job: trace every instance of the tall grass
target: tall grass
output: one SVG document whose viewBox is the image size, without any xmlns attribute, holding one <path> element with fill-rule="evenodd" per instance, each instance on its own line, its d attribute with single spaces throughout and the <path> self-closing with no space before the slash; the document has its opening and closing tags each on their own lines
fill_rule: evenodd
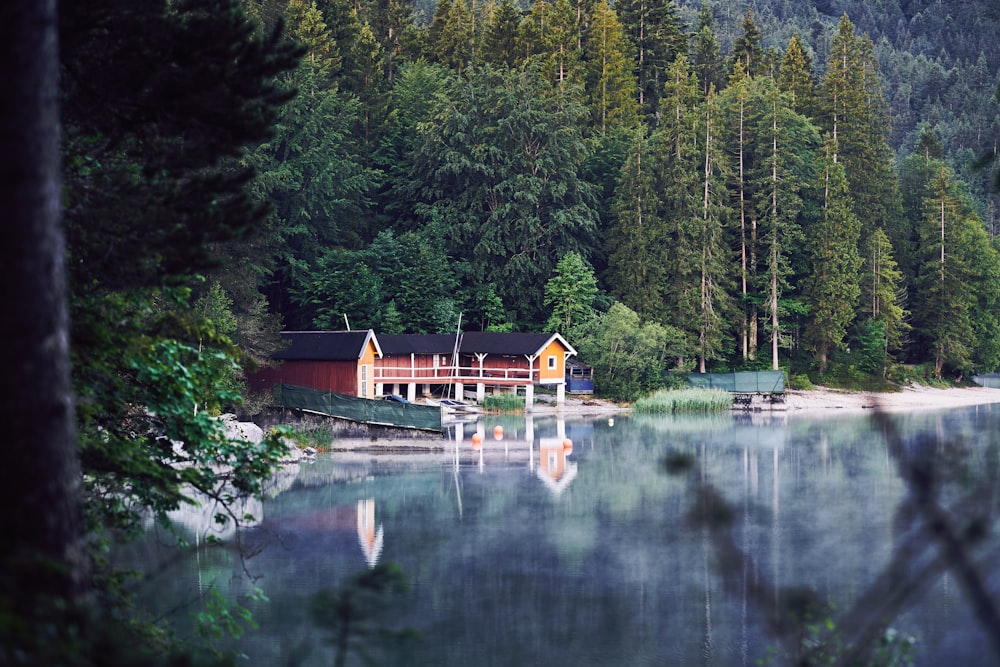
<svg viewBox="0 0 1000 667">
<path fill-rule="evenodd" d="M 485 396 L 482 405 L 483 409 L 488 412 L 501 413 L 512 413 L 523 412 L 525 407 L 525 398 L 511 394 L 500 394 L 500 395 Z"/>
<path fill-rule="evenodd" d="M 703 389 L 689 388 L 676 390 L 661 390 L 651 395 L 639 399 L 631 406 L 634 413 L 704 413 L 726 411 L 731 409 L 733 400 L 732 393 L 716 389 Z"/>
</svg>

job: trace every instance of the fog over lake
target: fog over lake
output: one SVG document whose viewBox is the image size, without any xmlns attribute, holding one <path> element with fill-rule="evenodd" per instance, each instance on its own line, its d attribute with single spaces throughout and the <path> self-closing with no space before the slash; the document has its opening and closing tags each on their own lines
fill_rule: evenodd
<svg viewBox="0 0 1000 667">
<path fill-rule="evenodd" d="M 725 665 L 788 664 L 807 647 L 824 642 L 821 655 L 848 655 L 844 644 L 893 632 L 892 651 L 916 638 L 912 649 L 917 665 L 997 663 L 990 639 L 966 598 L 969 572 L 979 575 L 988 598 L 1000 599 L 996 525 L 1000 405 L 939 412 L 919 412 L 880 419 L 868 413 L 825 417 L 759 413 L 680 417 L 613 416 L 596 419 L 492 415 L 450 428 L 441 451 L 386 455 L 369 452 L 323 454 L 282 472 L 270 497 L 242 508 L 256 518 L 240 535 L 241 558 L 232 531 L 222 533 L 227 547 L 206 546 L 179 560 L 159 530 L 124 554 L 127 561 L 155 571 L 139 594 L 159 613 L 189 614 L 201 607 L 191 596 L 213 589 L 250 609 L 260 626 L 232 645 L 253 665 L 331 665 L 346 646 L 346 664 L 359 664 L 363 652 L 379 665 Z M 182 535 L 204 546 L 213 508 L 176 515 Z M 954 532 L 961 555 L 974 566 L 962 577 L 952 557 L 941 558 L 942 530 Z M 353 603 L 347 644 L 326 641 L 345 627 L 330 600 Z M 374 592 L 380 576 L 391 578 L 397 568 L 407 580 L 406 590 Z M 943 516 L 944 528 L 926 530 L 928 511 Z M 327 607 L 309 602 L 327 590 Z M 249 598 L 258 586 L 270 601 Z M 808 617 L 805 629 L 789 619 Z"/>
</svg>

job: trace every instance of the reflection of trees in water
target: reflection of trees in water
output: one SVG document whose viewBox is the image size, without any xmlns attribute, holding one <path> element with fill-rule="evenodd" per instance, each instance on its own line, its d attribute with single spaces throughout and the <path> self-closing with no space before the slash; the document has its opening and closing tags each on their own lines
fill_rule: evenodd
<svg viewBox="0 0 1000 667">
<path fill-rule="evenodd" d="M 910 603 L 918 599 L 942 574 L 952 574 L 993 649 L 995 658 L 1000 661 L 1000 612 L 982 574 L 979 564 L 997 556 L 997 544 L 987 540 L 994 522 L 996 473 L 1000 468 L 1000 455 L 995 441 L 975 447 L 959 432 L 951 432 L 940 415 L 936 427 L 911 438 L 901 432 L 891 417 L 878 413 L 873 419 L 884 436 L 888 452 L 909 492 L 897 511 L 895 527 L 897 537 L 889 562 L 849 607 L 836 613 L 809 588 L 791 586 L 777 589 L 760 574 L 746 546 L 738 544 L 734 536 L 740 514 L 706 478 L 691 451 L 668 454 L 663 464 L 669 474 L 685 475 L 694 493 L 688 519 L 713 549 L 716 564 L 728 593 L 750 602 L 778 647 L 780 659 L 799 665 L 831 664 L 876 665 L 910 664 L 913 638 L 897 633 L 890 627 Z M 706 630 L 705 647 L 711 647 L 710 625 Z M 711 602 L 706 589 L 706 606 Z"/>
<path fill-rule="evenodd" d="M 335 666 L 342 667 L 347 664 L 348 655 L 353 652 L 366 664 L 375 664 L 374 655 L 379 652 L 405 649 L 406 645 L 416 639 L 415 632 L 407 629 L 397 630 L 385 624 L 384 618 L 407 588 L 407 579 L 399 566 L 393 563 L 382 563 L 348 578 L 339 588 L 322 590 L 311 599 L 309 607 L 310 620 L 320 629 L 326 632 L 325 640 L 335 651 Z"/>
</svg>

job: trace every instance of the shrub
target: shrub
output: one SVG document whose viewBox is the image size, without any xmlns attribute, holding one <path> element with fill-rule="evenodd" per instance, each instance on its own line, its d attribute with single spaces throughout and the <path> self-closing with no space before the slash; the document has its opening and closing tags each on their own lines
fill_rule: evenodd
<svg viewBox="0 0 1000 667">
<path fill-rule="evenodd" d="M 502 394 L 484 397 L 482 406 L 484 410 L 488 412 L 503 413 L 522 412 L 525 406 L 525 402 L 524 398 L 513 394 Z"/>
<path fill-rule="evenodd" d="M 633 411 L 639 413 L 659 413 L 663 414 L 684 413 L 699 413 L 718 412 L 730 410 L 732 405 L 732 394 L 726 391 L 713 389 L 682 389 L 680 390 L 662 390 L 648 396 L 638 399 L 633 405 Z"/>
</svg>

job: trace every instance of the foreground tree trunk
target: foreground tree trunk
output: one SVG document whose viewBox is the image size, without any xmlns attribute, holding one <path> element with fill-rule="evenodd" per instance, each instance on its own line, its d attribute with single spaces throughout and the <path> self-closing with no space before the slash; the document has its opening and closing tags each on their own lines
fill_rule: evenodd
<svg viewBox="0 0 1000 667">
<path fill-rule="evenodd" d="M 4 152 L 0 176 L 0 198 L 4 219 L 0 229 L 0 261 L 4 267 L 4 278 L 0 283 L 0 301 L 6 310 L 0 328 L 0 365 L 3 388 L 0 418 L 5 430 L 5 456 L 0 471 L 0 592 L 19 598 L 38 595 L 71 601 L 85 590 L 86 563 L 80 497 L 80 470 L 76 447 L 70 377 L 63 239 L 60 224 L 58 70 L 56 0 L 5 0 L 0 5 L 0 144 Z"/>
</svg>

